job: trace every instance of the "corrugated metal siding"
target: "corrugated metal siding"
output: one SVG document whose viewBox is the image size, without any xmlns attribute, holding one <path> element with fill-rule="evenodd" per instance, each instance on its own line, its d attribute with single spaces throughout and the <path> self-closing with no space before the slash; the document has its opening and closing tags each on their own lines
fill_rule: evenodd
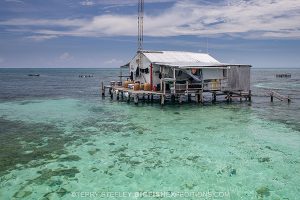
<svg viewBox="0 0 300 200">
<path fill-rule="evenodd" d="M 198 53 L 189 52 L 171 51 L 162 51 L 160 52 L 144 52 L 143 54 L 152 62 L 172 63 L 184 63 L 182 62 L 191 63 L 198 63 L 196 62 L 205 63 L 219 63 L 219 61 L 218 61 L 209 55 L 208 54 Z"/>
<path fill-rule="evenodd" d="M 234 91 L 238 91 L 240 90 L 245 91 L 249 91 L 250 89 L 250 67 L 243 67 L 235 66 L 231 66 L 229 70 L 228 68 L 228 89 Z"/>
<path fill-rule="evenodd" d="M 223 70 L 221 69 L 202 69 L 203 77 L 204 80 L 217 79 L 222 79 L 223 77 Z"/>
</svg>

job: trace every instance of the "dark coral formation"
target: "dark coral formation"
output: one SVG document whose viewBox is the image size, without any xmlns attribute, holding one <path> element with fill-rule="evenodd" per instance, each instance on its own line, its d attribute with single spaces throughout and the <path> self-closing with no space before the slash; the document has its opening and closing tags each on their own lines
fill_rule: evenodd
<svg viewBox="0 0 300 200">
<path fill-rule="evenodd" d="M 18 164 L 24 165 L 29 164 L 30 161 L 37 161 L 30 163 L 30 166 L 39 165 L 43 164 L 43 161 L 50 160 L 62 154 L 68 153 L 64 150 L 65 146 L 64 145 L 78 138 L 78 136 L 74 135 L 65 135 L 63 131 L 53 125 L 46 124 L 40 123 L 27 123 L 20 121 L 12 121 L 0 118 L 0 144 L 1 148 L 0 153 L 0 176 L 4 174 L 9 170 L 14 168 Z M 67 157 L 65 158 L 61 158 L 62 160 L 67 159 L 78 160 L 78 158 L 72 157 Z"/>
</svg>

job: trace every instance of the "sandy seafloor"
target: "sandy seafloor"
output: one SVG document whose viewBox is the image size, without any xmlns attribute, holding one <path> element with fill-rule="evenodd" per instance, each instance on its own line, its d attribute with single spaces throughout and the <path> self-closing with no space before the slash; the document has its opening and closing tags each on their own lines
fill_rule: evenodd
<svg viewBox="0 0 300 200">
<path fill-rule="evenodd" d="M 137 107 L 132 103 L 113 101 L 109 98 L 102 99 L 99 90 L 100 80 L 108 81 L 118 74 L 118 70 L 110 69 L 0 69 L 0 200 L 21 199 L 194 199 L 299 199 L 300 193 L 300 69 L 252 69 L 252 85 L 253 101 L 240 103 L 238 100 L 230 104 L 221 101 L 216 104 L 206 103 L 205 105 L 191 104 L 158 106 L 158 104 L 140 103 Z M 267 89 L 273 89 L 281 93 L 292 97 L 292 103 L 278 102 L 270 103 L 270 99 L 264 96 Z M 289 72 L 293 75 L 291 79 L 275 79 L 275 73 Z M 78 74 L 94 74 L 92 78 L 79 78 Z M 40 73 L 41 77 L 28 77 L 27 73 Z"/>
</svg>

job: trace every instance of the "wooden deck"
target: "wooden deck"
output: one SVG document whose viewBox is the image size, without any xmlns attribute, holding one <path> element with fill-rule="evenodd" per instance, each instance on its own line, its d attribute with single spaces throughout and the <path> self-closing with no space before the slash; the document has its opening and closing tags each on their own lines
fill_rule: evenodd
<svg viewBox="0 0 300 200">
<path fill-rule="evenodd" d="M 139 90 L 135 90 L 131 89 L 118 86 L 114 86 L 113 88 L 112 86 L 112 90 L 122 92 L 127 92 L 133 94 L 146 94 L 144 95 L 152 94 L 159 95 L 163 95 L 163 92 L 157 91 L 151 91 Z"/>
<path fill-rule="evenodd" d="M 152 102 L 155 100 L 159 100 L 160 104 L 163 105 L 165 104 L 165 101 L 178 102 L 178 103 L 189 102 L 204 103 L 204 94 L 210 93 L 212 102 L 217 102 L 217 96 L 224 96 L 223 100 L 230 102 L 237 98 L 241 103 L 243 99 L 247 101 L 251 101 L 251 91 L 247 92 L 236 92 L 216 90 L 214 89 L 210 90 L 194 89 L 190 88 L 186 90 L 179 90 L 173 91 L 169 90 L 157 91 L 135 90 L 127 88 L 120 86 L 103 85 L 103 82 L 101 85 L 102 92 L 102 96 L 105 97 L 107 90 L 109 95 L 112 99 L 121 100 L 125 100 L 129 102 L 133 100 L 135 104 L 138 104 L 139 100 L 147 101 Z"/>
</svg>

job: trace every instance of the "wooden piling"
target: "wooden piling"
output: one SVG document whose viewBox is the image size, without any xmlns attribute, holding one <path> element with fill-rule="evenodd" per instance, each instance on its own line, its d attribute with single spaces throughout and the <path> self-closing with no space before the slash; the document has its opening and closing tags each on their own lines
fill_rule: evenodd
<svg viewBox="0 0 300 200">
<path fill-rule="evenodd" d="M 190 104 L 191 100 L 191 94 L 187 94 L 187 100 Z"/>
<path fill-rule="evenodd" d="M 226 100 L 228 104 L 230 100 L 229 92 L 227 92 L 226 95 Z"/>
<path fill-rule="evenodd" d="M 117 92 L 116 94 L 116 98 L 119 102 L 119 92 Z"/>
<path fill-rule="evenodd" d="M 216 101 L 216 93 L 214 91 L 212 94 L 212 102 L 215 103 Z"/>
<path fill-rule="evenodd" d="M 105 96 L 105 89 L 103 81 L 101 82 L 102 96 Z"/>
<path fill-rule="evenodd" d="M 251 102 L 251 98 L 252 94 L 251 95 L 251 90 L 249 90 L 248 97 L 249 102 Z"/>
<path fill-rule="evenodd" d="M 161 105 L 163 106 L 165 102 L 165 97 L 162 93 L 160 100 L 161 98 Z"/>
<path fill-rule="evenodd" d="M 271 93 L 270 97 L 270 101 L 273 102 L 273 93 Z"/>
<path fill-rule="evenodd" d="M 130 103 L 130 99 L 131 97 L 130 93 L 128 93 L 127 102 L 128 103 Z"/>
<path fill-rule="evenodd" d="M 242 94 L 241 90 L 239 94 L 240 96 L 240 102 L 242 102 Z"/>
<path fill-rule="evenodd" d="M 201 95 L 197 94 L 195 96 L 195 102 L 198 103 L 199 103 L 200 96 Z"/>
<path fill-rule="evenodd" d="M 183 101 L 182 97 L 183 99 L 183 95 L 179 95 L 179 102 L 181 105 Z"/>
<path fill-rule="evenodd" d="M 204 103 L 203 94 L 203 89 L 200 94 L 200 102 L 203 103 Z"/>
<path fill-rule="evenodd" d="M 175 103 L 175 95 L 173 93 L 171 96 L 171 102 L 174 103 Z"/>
<path fill-rule="evenodd" d="M 134 102 L 137 106 L 139 99 L 138 94 L 135 94 L 134 97 Z"/>
<path fill-rule="evenodd" d="M 105 90 L 108 89 L 111 99 L 115 100 L 126 99 L 129 103 L 132 99 L 136 105 L 141 100 L 144 102 L 148 101 L 153 103 L 157 96 L 161 105 L 164 105 L 168 101 L 173 103 L 178 102 L 181 104 L 185 101 L 189 102 L 194 101 L 197 103 L 204 103 L 204 92 L 209 92 L 212 96 L 212 101 L 214 104 L 217 100 L 217 96 L 221 95 L 225 96 L 228 103 L 232 101 L 232 98 L 239 98 L 241 102 L 244 98 L 247 100 L 251 101 L 251 91 L 248 93 L 243 93 L 243 91 L 226 91 L 222 93 L 220 91 L 212 90 L 206 90 L 200 89 L 196 90 L 192 88 L 187 88 L 191 91 L 184 90 L 179 87 L 178 92 L 170 92 L 166 90 L 166 85 L 164 81 L 160 91 L 136 90 L 135 90 L 117 85 L 109 86 L 110 85 L 105 86 L 102 81 L 101 83 L 102 95 L 105 96 Z M 277 93 L 273 91 L 273 97 L 283 101 L 284 100 L 290 102 L 290 97 L 284 96 Z M 269 94 L 270 96 L 270 90 Z"/>
</svg>

